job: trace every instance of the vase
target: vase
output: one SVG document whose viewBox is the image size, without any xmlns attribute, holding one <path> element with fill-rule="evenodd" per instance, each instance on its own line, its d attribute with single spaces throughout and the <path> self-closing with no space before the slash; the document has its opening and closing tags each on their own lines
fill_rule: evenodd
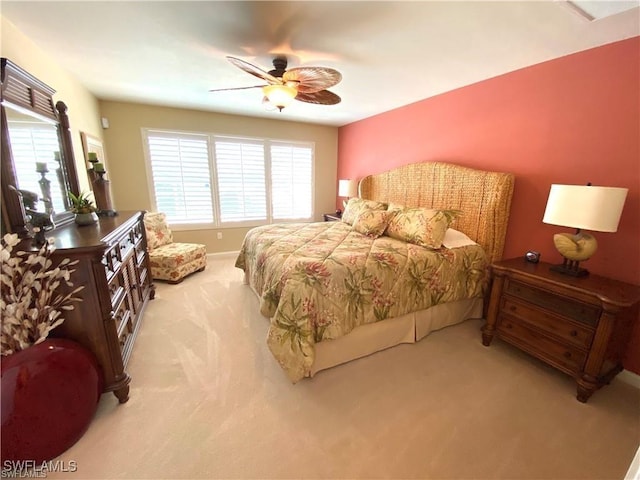
<svg viewBox="0 0 640 480">
<path fill-rule="evenodd" d="M 79 213 L 75 214 L 75 223 L 81 226 L 94 224 L 99 220 L 95 212 L 90 213 Z"/>
<path fill-rule="evenodd" d="M 70 340 L 53 338 L 1 358 L 1 445 L 2 461 L 24 461 L 29 460 L 40 463 L 53 459 L 64 452 L 81 438 L 94 416 L 103 387 L 102 372 L 93 354 L 81 345 Z"/>
</svg>

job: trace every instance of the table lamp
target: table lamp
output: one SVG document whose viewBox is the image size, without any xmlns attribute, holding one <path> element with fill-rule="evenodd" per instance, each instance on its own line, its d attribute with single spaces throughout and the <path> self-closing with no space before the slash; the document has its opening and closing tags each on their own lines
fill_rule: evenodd
<svg viewBox="0 0 640 480">
<path fill-rule="evenodd" d="M 550 267 L 555 271 L 572 276 L 579 277 L 588 275 L 588 270 L 580 267 L 579 263 L 591 257 L 597 249 L 597 240 L 591 235 L 580 230 L 584 229 L 601 232 L 616 232 L 628 190 L 625 188 L 584 185 L 568 185 L 552 184 L 549 195 L 543 219 L 544 223 L 560 226 L 576 228 L 575 234 L 561 233 L 554 235 L 554 244 L 559 253 L 565 258 L 563 264 Z"/>
<path fill-rule="evenodd" d="M 346 209 L 346 203 L 348 202 L 349 198 L 357 196 L 358 183 L 356 180 L 346 179 L 340 179 L 338 186 L 338 196 L 346 198 L 348 200 L 343 201 L 343 205 Z"/>
</svg>

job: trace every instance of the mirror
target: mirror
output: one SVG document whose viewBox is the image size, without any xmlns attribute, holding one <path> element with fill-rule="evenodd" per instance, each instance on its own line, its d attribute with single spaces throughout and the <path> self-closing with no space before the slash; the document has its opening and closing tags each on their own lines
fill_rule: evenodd
<svg viewBox="0 0 640 480">
<path fill-rule="evenodd" d="M 7 125 L 17 183 L 16 187 L 22 192 L 24 205 L 33 210 L 54 215 L 69 210 L 70 206 L 66 193 L 66 182 L 62 168 L 57 125 L 25 114 L 6 106 Z M 34 193 L 36 198 L 30 198 L 26 192 Z"/>
<path fill-rule="evenodd" d="M 66 111 L 66 107 L 63 102 L 58 102 L 54 108 L 52 96 L 56 92 L 8 60 L 2 58 L 2 98 L 1 102 L 2 118 L 2 233 L 9 232 L 17 233 L 21 238 L 30 236 L 30 226 L 47 227 L 50 218 L 55 226 L 64 225 L 73 220 L 67 191 L 78 193 L 78 184 Z"/>
</svg>

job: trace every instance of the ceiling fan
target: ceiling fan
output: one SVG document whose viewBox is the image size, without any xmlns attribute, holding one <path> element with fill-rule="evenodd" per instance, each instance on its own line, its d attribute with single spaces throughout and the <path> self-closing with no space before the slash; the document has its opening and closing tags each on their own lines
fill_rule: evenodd
<svg viewBox="0 0 640 480">
<path fill-rule="evenodd" d="M 342 75 L 332 68 L 307 66 L 297 67 L 287 70 L 287 59 L 283 56 L 278 56 L 272 60 L 274 68 L 268 72 L 250 63 L 235 57 L 227 56 L 226 58 L 235 66 L 265 81 L 268 85 L 257 85 L 246 87 L 227 88 L 210 90 L 212 92 L 258 88 L 262 88 L 266 101 L 276 106 L 280 111 L 294 100 L 321 105 L 334 105 L 340 102 L 341 98 L 334 93 L 327 90 L 341 81 Z"/>
</svg>

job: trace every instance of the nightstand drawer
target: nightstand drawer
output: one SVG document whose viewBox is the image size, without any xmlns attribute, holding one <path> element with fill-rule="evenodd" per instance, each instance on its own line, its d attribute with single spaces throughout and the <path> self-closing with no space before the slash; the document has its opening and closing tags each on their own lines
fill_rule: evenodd
<svg viewBox="0 0 640 480">
<path fill-rule="evenodd" d="M 532 287 L 511 279 L 507 279 L 505 287 L 505 292 L 513 296 L 518 297 L 528 302 L 580 322 L 595 326 L 600 316 L 600 312 L 599 308 L 581 303 Z"/>
<path fill-rule="evenodd" d="M 499 335 L 505 340 L 514 345 L 572 375 L 580 372 L 587 355 L 587 353 L 577 348 L 559 343 L 539 332 L 529 328 L 527 325 L 516 318 L 505 315 L 501 315 L 499 319 L 498 328 Z"/>
<path fill-rule="evenodd" d="M 510 316 L 514 316 L 530 325 L 533 328 L 538 328 L 551 334 L 578 347 L 585 349 L 589 349 L 593 338 L 594 329 L 586 325 L 571 322 L 565 319 L 559 317 L 545 310 L 542 310 L 532 305 L 518 301 L 509 296 L 504 296 L 501 310 Z"/>
</svg>

